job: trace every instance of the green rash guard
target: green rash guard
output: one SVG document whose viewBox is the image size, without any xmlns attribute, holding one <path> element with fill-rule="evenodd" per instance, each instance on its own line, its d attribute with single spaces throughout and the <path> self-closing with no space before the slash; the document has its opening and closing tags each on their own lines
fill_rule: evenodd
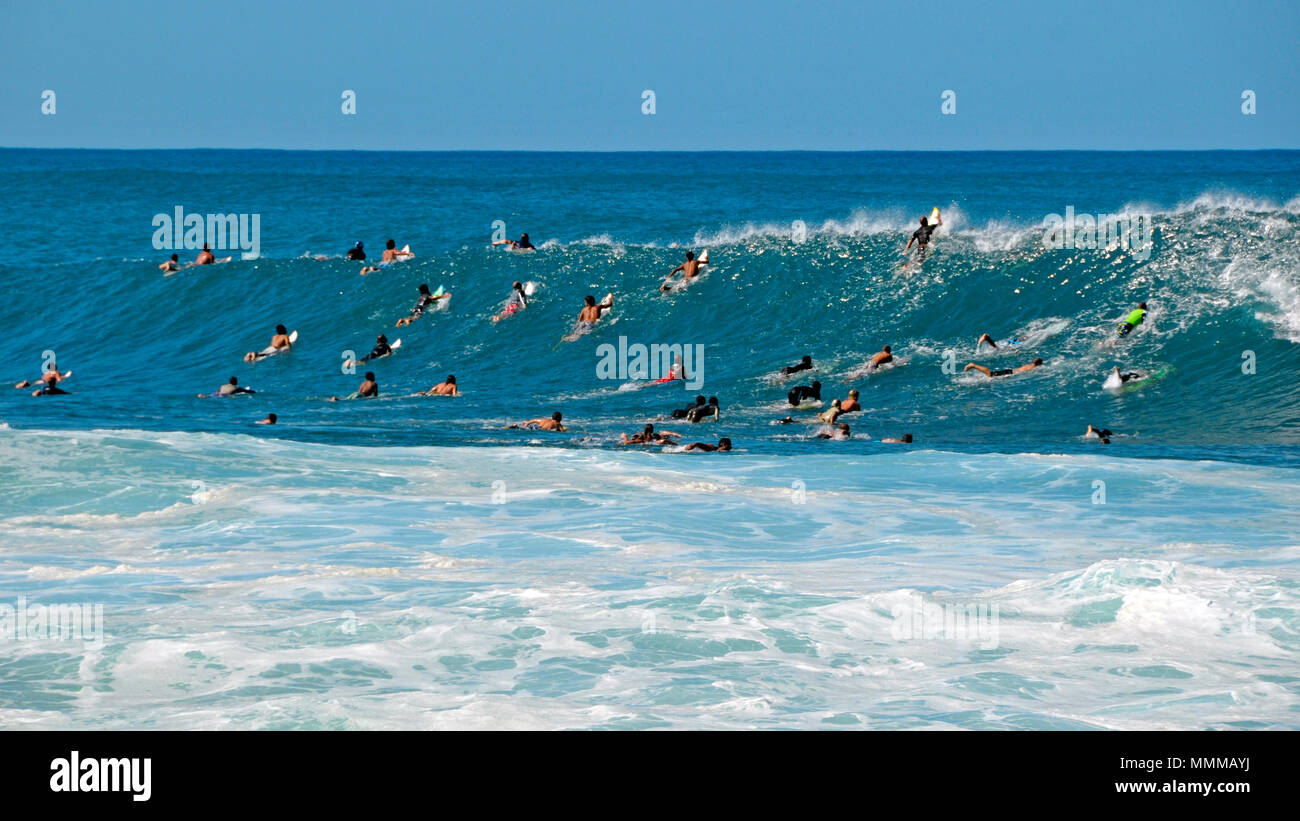
<svg viewBox="0 0 1300 821">
<path fill-rule="evenodd" d="M 1132 326 L 1135 326 L 1141 323 L 1144 319 L 1146 311 L 1140 308 L 1134 310 L 1125 318 L 1124 322 Z"/>
</svg>

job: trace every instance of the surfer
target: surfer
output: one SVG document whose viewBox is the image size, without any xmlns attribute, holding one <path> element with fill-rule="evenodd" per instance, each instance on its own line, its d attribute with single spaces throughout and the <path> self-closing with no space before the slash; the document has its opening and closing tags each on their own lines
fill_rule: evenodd
<svg viewBox="0 0 1300 821">
<path fill-rule="evenodd" d="M 780 371 L 781 375 L 788 376 L 801 371 L 813 369 L 812 358 L 808 355 L 804 355 L 799 363 L 795 365 L 783 367 Z"/>
<path fill-rule="evenodd" d="M 365 362 L 386 356 L 392 353 L 392 348 L 389 344 L 385 334 L 378 334 L 377 341 L 375 346 L 369 354 L 358 361 Z"/>
<path fill-rule="evenodd" d="M 382 262 L 394 262 L 410 258 L 414 256 L 407 248 L 397 249 L 394 239 L 390 238 L 386 241 L 386 246 L 382 256 Z"/>
<path fill-rule="evenodd" d="M 252 389 L 238 385 L 237 377 L 231 376 L 226 384 L 221 385 L 217 391 L 211 394 L 199 394 L 200 397 L 224 397 L 242 394 L 252 394 L 257 392 Z"/>
<path fill-rule="evenodd" d="M 494 241 L 492 245 L 503 245 L 507 246 L 508 250 L 536 250 L 536 248 L 531 242 L 527 233 L 522 233 L 518 241 L 506 239 Z"/>
<path fill-rule="evenodd" d="M 792 388 L 788 393 L 787 398 L 790 405 L 797 406 L 808 399 L 820 401 L 820 397 L 821 385 L 820 381 L 814 381 L 811 386 L 803 385 L 799 385 Z"/>
<path fill-rule="evenodd" d="M 629 437 L 626 433 L 622 434 L 622 445 L 645 444 L 674 444 L 674 439 L 680 438 L 681 434 L 665 431 L 656 431 L 653 424 L 647 423 L 641 432 Z"/>
<path fill-rule="evenodd" d="M 695 442 L 685 446 L 684 451 L 721 452 L 726 452 L 732 450 L 732 444 L 729 438 L 724 437 L 719 439 L 717 446 L 708 443 L 700 442 Z"/>
<path fill-rule="evenodd" d="M 998 346 L 988 333 L 984 333 L 977 341 L 976 345 L 977 351 L 981 344 L 986 343 L 992 348 L 997 349 Z M 1016 345 L 1024 342 L 1024 338 L 1014 337 L 1004 343 L 1008 345 Z"/>
<path fill-rule="evenodd" d="M 379 395 L 379 387 L 377 384 L 374 373 L 369 371 L 364 374 L 364 379 L 357 391 L 347 397 L 347 399 L 368 398 L 377 398 Z M 332 396 L 329 401 L 333 402 L 340 401 L 338 396 Z"/>
<path fill-rule="evenodd" d="M 173 253 L 168 261 L 166 261 L 158 266 L 159 268 L 169 274 L 174 273 L 181 270 L 178 254 Z"/>
<path fill-rule="evenodd" d="M 680 419 L 685 418 L 693 411 L 706 404 L 706 398 L 702 395 L 696 395 L 694 403 L 684 408 L 674 409 L 671 413 L 671 417 L 675 419 Z"/>
<path fill-rule="evenodd" d="M 905 255 L 910 249 L 914 241 L 918 246 L 918 255 L 923 253 L 929 241 L 932 234 L 937 227 L 942 224 L 940 219 L 936 210 L 932 218 L 935 221 L 931 222 L 924 216 L 920 218 L 920 227 L 911 235 L 904 252 Z"/>
<path fill-rule="evenodd" d="M 830 408 L 818 414 L 819 417 L 829 425 L 833 425 L 844 411 L 842 410 L 840 400 L 837 398 L 832 400 Z"/>
<path fill-rule="evenodd" d="M 1144 301 L 1139 303 L 1136 309 L 1131 312 L 1122 320 L 1117 329 L 1117 336 L 1122 337 L 1127 336 L 1130 332 L 1144 321 L 1147 310 L 1147 305 Z"/>
<path fill-rule="evenodd" d="M 583 332 L 591 329 L 601 317 L 603 312 L 611 308 L 613 304 L 613 298 L 611 293 L 602 303 L 597 303 L 593 295 L 586 295 L 584 305 L 580 312 L 575 329 L 575 333 Z"/>
<path fill-rule="evenodd" d="M 869 371 L 874 371 L 879 369 L 882 365 L 890 363 L 894 361 L 892 353 L 892 349 L 890 345 L 884 345 L 881 351 L 873 355 L 867 363 L 866 368 Z"/>
<path fill-rule="evenodd" d="M 527 307 L 527 300 L 528 298 L 523 285 L 520 281 L 515 281 L 512 285 L 512 291 L 501 313 L 493 317 L 492 321 L 496 322 L 517 312 Z"/>
<path fill-rule="evenodd" d="M 708 403 L 700 403 L 688 410 L 685 416 L 688 422 L 697 423 L 710 419 L 716 422 L 720 417 L 720 409 L 718 397 L 714 396 L 709 398 Z"/>
<path fill-rule="evenodd" d="M 359 241 L 355 243 L 353 248 L 348 250 L 345 257 L 349 261 L 363 261 L 367 258 L 364 249 L 363 242 Z"/>
<path fill-rule="evenodd" d="M 14 385 L 14 389 L 23 389 L 38 385 L 40 386 L 33 396 L 44 394 L 62 394 L 67 392 L 57 387 L 58 382 L 68 379 L 72 374 L 71 370 L 65 373 L 60 373 L 54 361 L 50 361 L 46 366 L 45 370 L 35 383 L 30 380 L 23 380 Z"/>
<path fill-rule="evenodd" d="M 849 413 L 861 411 L 859 400 L 859 390 L 853 389 L 849 391 L 848 400 L 843 400 L 840 405 L 840 409 L 841 413 Z"/>
<path fill-rule="evenodd" d="M 278 324 L 268 347 L 259 352 L 248 352 L 243 359 L 247 362 L 254 362 L 283 351 L 291 351 L 292 343 L 286 328 L 283 324 Z"/>
<path fill-rule="evenodd" d="M 417 395 L 432 396 L 459 396 L 458 388 L 455 376 L 449 374 L 444 381 L 437 384 L 426 391 L 418 393 Z"/>
<path fill-rule="evenodd" d="M 212 264 L 215 262 L 215 258 L 211 251 L 210 251 L 208 243 L 204 243 L 203 247 L 200 253 L 196 258 L 194 265 L 203 265 Z"/>
<path fill-rule="evenodd" d="M 1121 372 L 1119 366 L 1113 367 L 1113 376 L 1119 379 L 1121 385 L 1132 380 L 1142 380 L 1149 375 L 1134 371 L 1126 372 Z"/>
<path fill-rule="evenodd" d="M 708 264 L 707 253 L 697 260 L 693 252 L 687 250 L 686 255 L 686 261 L 672 270 L 668 275 L 661 287 L 662 292 L 670 290 L 669 286 L 675 274 L 679 272 L 683 273 L 683 283 L 695 277 L 699 274 L 699 266 Z"/>
<path fill-rule="evenodd" d="M 509 429 L 537 429 L 547 431 L 560 432 L 564 432 L 568 429 L 562 424 L 562 412 L 556 411 L 549 417 L 539 418 L 527 420 L 510 426 Z"/>
<path fill-rule="evenodd" d="M 842 441 L 851 438 L 851 434 L 849 426 L 845 423 L 841 423 L 838 428 L 832 433 L 822 432 L 817 434 L 815 438 L 822 439 Z"/>
<path fill-rule="evenodd" d="M 896 443 L 909 444 L 913 442 L 912 434 L 906 433 L 900 438 L 886 438 L 879 440 L 883 443 Z"/>
<path fill-rule="evenodd" d="M 986 367 L 972 362 L 966 365 L 963 371 L 976 370 L 990 377 L 999 377 L 1011 375 L 1017 373 L 1028 371 L 1043 365 L 1043 360 L 1040 358 L 1035 358 L 1032 362 L 1013 369 L 1006 369 L 992 370 Z"/>
<path fill-rule="evenodd" d="M 266 417 L 261 420 L 259 420 L 254 424 L 265 425 L 273 425 L 277 424 L 278 416 L 274 413 L 269 413 Z"/>
<path fill-rule="evenodd" d="M 436 304 L 438 300 L 450 297 L 449 293 L 432 294 L 427 284 L 420 284 L 418 288 L 419 296 L 416 304 L 408 316 L 400 319 L 396 322 L 396 327 L 402 327 L 411 323 L 420 318 L 425 310 Z"/>
<path fill-rule="evenodd" d="M 1088 423 L 1084 436 L 1086 438 L 1095 438 L 1100 439 L 1102 443 L 1109 444 L 1109 438 L 1113 433 L 1108 429 L 1099 429 Z"/>
</svg>

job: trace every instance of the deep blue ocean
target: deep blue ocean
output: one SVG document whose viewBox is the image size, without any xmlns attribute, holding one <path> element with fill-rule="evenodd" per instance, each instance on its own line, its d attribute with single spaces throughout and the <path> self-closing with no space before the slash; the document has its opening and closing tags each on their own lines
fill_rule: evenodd
<svg viewBox="0 0 1300 821">
<path fill-rule="evenodd" d="M 698 153 L 398 153 L 237 151 L 57 151 L 0 149 L 0 359 L 10 384 L 38 377 L 49 360 L 73 374 L 58 397 L 4 388 L 0 413 L 0 727 L 416 728 L 421 727 L 1300 728 L 1300 152 Z M 237 214 L 256 226 L 259 256 L 162 275 L 157 223 L 182 214 Z M 102 634 L 96 641 L 17 635 L 18 605 L 102 604 Z M 607 378 L 601 360 L 640 344 L 701 351 L 689 379 Z M 705 443 L 729 437 L 736 449 L 724 455 L 618 444 L 648 422 Z M 862 398 L 847 441 L 826 440 L 817 413 L 855 388 Z M 390 237 L 417 256 L 367 275 L 343 254 L 360 240 L 373 261 Z M 710 259 L 691 287 L 664 295 L 658 285 L 689 249 Z M 616 303 L 590 333 L 566 343 L 586 294 Z M 909 234 L 933 207 L 943 218 L 922 261 L 903 256 Z M 452 293 L 444 307 L 398 329 L 423 283 Z M 696 424 L 670 418 L 698 394 L 719 397 L 720 419 Z M 293 351 L 250 364 L 242 356 L 267 346 L 277 323 L 299 332 Z M 1117 215 L 1145 229 L 1113 242 L 1103 226 L 1092 243 L 1086 216 Z M 967 362 L 1012 369 L 1038 356 L 1045 366 L 998 380 L 961 370 Z M 570 430 L 551 434 L 506 426 L 559 410 Z M 535 291 L 527 309 L 494 323 L 517 279 Z M 394 355 L 348 370 L 382 333 L 403 343 Z M 1112 366 L 1159 376 L 1118 391 L 1102 387 Z M 787 390 L 820 380 L 821 404 L 791 408 Z M 356 390 L 366 369 L 375 372 L 380 398 L 330 403 Z M 1121 340 L 1114 328 L 1142 300 L 1147 320 Z M 526 231 L 538 250 L 519 254 L 491 244 Z M 256 394 L 200 399 L 234 376 Z M 461 397 L 416 396 L 454 373 Z M 1068 212 L 1076 217 L 1068 244 L 1043 226 Z M 862 367 L 886 343 L 897 359 L 876 373 Z M 777 371 L 807 354 L 817 369 L 785 379 Z M 1113 431 L 1108 445 L 1082 436 L 1088 423 Z M 976 349 L 982 332 L 1010 345 Z"/>
</svg>

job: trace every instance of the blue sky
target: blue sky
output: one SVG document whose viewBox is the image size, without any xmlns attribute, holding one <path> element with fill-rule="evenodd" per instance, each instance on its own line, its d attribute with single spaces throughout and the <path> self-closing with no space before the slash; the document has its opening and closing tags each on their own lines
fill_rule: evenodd
<svg viewBox="0 0 1300 821">
<path fill-rule="evenodd" d="M 1095 149 L 1300 148 L 1300 2 L 1098 2 L 1092 3 L 656 2 L 316 2 L 27 2 L 0 0 L 0 146 L 145 148 L 234 147 L 333 149 L 711 150 L 716 149 Z M 345 117 L 340 110 L 343 89 L 357 92 L 357 115 Z M 941 115 L 941 93 L 956 92 L 956 115 Z M 54 116 L 40 113 L 45 88 L 57 93 Z M 1256 92 L 1256 115 L 1240 112 L 1245 88 Z M 656 93 L 656 114 L 641 114 L 644 89 Z"/>
</svg>

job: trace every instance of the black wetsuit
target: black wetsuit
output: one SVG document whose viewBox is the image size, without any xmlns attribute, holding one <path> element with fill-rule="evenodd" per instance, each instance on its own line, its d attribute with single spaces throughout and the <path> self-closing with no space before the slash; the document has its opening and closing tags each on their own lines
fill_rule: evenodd
<svg viewBox="0 0 1300 821">
<path fill-rule="evenodd" d="M 809 362 L 800 362 L 798 365 L 782 367 L 781 374 L 784 375 L 790 375 L 801 371 L 813 369 L 813 365 Z"/>
<path fill-rule="evenodd" d="M 370 354 L 358 361 L 365 362 L 390 354 L 392 350 L 390 346 L 386 343 L 378 343 Z"/>
<path fill-rule="evenodd" d="M 918 241 L 918 249 L 924 249 L 928 243 L 931 235 L 937 227 L 936 225 L 927 224 L 920 227 L 913 233 L 912 238 Z"/>
<path fill-rule="evenodd" d="M 720 410 L 717 404 L 708 403 L 693 407 L 686 412 L 686 420 L 693 423 L 698 423 L 711 416 L 716 419 L 720 416 Z"/>
<path fill-rule="evenodd" d="M 410 315 L 411 320 L 421 317 L 425 309 L 434 304 L 436 300 L 431 294 L 422 294 Z"/>
<path fill-rule="evenodd" d="M 364 251 L 354 247 L 347 252 L 346 259 L 352 261 L 365 261 L 366 256 Z"/>
<path fill-rule="evenodd" d="M 990 371 L 989 376 L 992 377 L 998 377 L 1010 375 L 1014 373 L 1014 369 L 1002 369 Z"/>
<path fill-rule="evenodd" d="M 807 399 L 820 400 L 820 387 L 816 388 L 810 386 L 800 385 L 791 389 L 788 394 L 788 401 L 790 405 L 797 406 L 803 401 Z"/>
</svg>

